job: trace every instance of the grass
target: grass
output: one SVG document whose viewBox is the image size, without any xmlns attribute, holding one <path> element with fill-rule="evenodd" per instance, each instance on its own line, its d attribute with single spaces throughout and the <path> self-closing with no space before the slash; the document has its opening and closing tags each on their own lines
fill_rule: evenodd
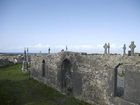
<svg viewBox="0 0 140 105">
<path fill-rule="evenodd" d="M 17 65 L 12 65 L 1 67 L 0 68 L 0 105 L 90 105 L 86 103 L 78 100 L 72 97 L 68 97 L 63 95 L 59 92 L 37 81 L 30 78 L 29 79 L 29 75 L 21 72 L 21 64 L 15 64 Z"/>
</svg>

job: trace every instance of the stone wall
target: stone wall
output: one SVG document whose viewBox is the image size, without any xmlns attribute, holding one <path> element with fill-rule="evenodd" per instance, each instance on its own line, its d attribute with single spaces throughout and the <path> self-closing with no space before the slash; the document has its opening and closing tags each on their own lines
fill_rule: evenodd
<svg viewBox="0 0 140 105">
<path fill-rule="evenodd" d="M 50 86 L 67 95 L 71 95 L 81 100 L 83 100 L 90 103 L 95 103 L 101 105 L 111 105 L 115 104 L 117 105 L 117 103 L 114 96 L 114 69 L 119 63 L 123 63 L 123 66 L 120 68 L 125 69 L 126 65 L 134 65 L 137 63 L 139 64 L 140 59 L 137 57 L 130 57 L 118 55 L 101 55 L 96 54 L 88 55 L 83 55 L 79 53 L 69 52 L 61 52 L 61 53 L 45 55 L 33 55 L 31 58 L 31 74 L 33 78 Z M 126 76 L 125 81 L 126 84 L 128 83 L 129 77 Z M 123 95 L 129 96 L 126 94 L 128 94 L 126 86 L 125 87 L 125 94 Z M 132 99 L 132 102 L 138 103 L 137 99 Z M 128 99 L 128 103 L 129 102 L 129 98 L 125 98 L 125 99 L 121 98 L 123 100 Z M 135 82 L 136 81 L 140 78 L 135 78 Z M 45 61 L 45 66 L 42 65 L 44 65 L 43 60 Z M 135 94 L 129 93 L 133 95 Z M 137 87 L 136 92 L 138 89 Z M 126 74 L 127 76 L 127 71 Z M 122 105 L 124 104 L 119 104 Z"/>
<path fill-rule="evenodd" d="M 130 66 L 127 66 L 126 70 L 126 74 L 125 79 L 126 80 L 125 83 L 125 92 L 124 94 L 125 98 L 124 96 L 125 99 L 130 101 L 136 103 L 140 104 L 140 65 L 134 65 L 136 66 L 132 65 L 128 65 Z"/>
</svg>

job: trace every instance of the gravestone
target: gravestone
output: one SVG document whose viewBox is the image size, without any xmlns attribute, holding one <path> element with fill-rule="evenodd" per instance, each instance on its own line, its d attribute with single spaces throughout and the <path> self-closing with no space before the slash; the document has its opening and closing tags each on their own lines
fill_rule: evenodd
<svg viewBox="0 0 140 105">
<path fill-rule="evenodd" d="M 131 56 L 131 51 L 129 50 L 128 52 L 128 56 Z"/>
</svg>

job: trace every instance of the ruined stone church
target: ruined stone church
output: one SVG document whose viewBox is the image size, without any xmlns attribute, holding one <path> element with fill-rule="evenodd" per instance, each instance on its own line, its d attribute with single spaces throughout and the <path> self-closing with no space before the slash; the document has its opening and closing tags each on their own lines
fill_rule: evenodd
<svg viewBox="0 0 140 105">
<path fill-rule="evenodd" d="M 105 50 L 103 54 L 91 54 L 81 53 L 66 51 L 62 51 L 58 53 L 50 53 L 50 49 L 48 54 L 34 54 L 30 55 L 28 54 L 24 54 L 25 58 L 24 60 L 23 69 L 21 70 L 25 71 L 30 72 L 31 77 L 45 84 L 54 88 L 64 94 L 69 96 L 73 96 L 79 99 L 92 104 L 103 105 L 140 105 L 140 56 L 134 52 L 134 50 L 135 46 L 133 41 L 129 47 L 131 49 L 127 55 L 125 51 L 126 49 L 126 45 L 124 45 L 123 50 L 124 54 L 123 55 L 117 54 L 110 54 L 110 44 L 106 44 L 103 46 Z M 31 58 L 28 61 L 27 58 Z"/>
</svg>

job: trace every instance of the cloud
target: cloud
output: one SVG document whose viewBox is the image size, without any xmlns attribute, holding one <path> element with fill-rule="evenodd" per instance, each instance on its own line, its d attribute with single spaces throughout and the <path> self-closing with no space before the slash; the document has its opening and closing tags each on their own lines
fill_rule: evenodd
<svg viewBox="0 0 140 105">
<path fill-rule="evenodd" d="M 33 48 L 37 49 L 48 48 L 51 46 L 43 44 L 42 43 L 38 43 L 38 44 L 26 46 L 29 48 Z"/>
<path fill-rule="evenodd" d="M 64 45 L 54 45 L 51 47 L 58 49 L 63 49 L 67 47 Z"/>
<path fill-rule="evenodd" d="M 69 47 L 73 49 L 92 49 L 94 47 L 91 45 L 70 45 Z"/>
<path fill-rule="evenodd" d="M 50 48 L 62 49 L 66 48 L 66 45 L 48 45 L 40 43 L 33 45 L 29 45 L 26 47 L 38 49 L 47 48 L 52 47 Z M 91 49 L 95 47 L 91 45 L 90 45 L 68 45 L 69 48 L 74 49 Z"/>
<path fill-rule="evenodd" d="M 103 48 L 103 45 L 105 44 L 99 44 L 98 43 L 97 48 Z"/>
</svg>

